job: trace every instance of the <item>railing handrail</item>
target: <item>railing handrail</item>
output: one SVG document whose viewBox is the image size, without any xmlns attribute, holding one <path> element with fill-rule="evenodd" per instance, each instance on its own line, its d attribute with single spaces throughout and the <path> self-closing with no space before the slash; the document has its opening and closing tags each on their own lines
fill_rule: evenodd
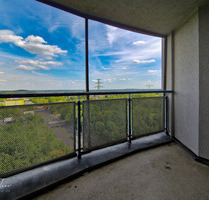
<svg viewBox="0 0 209 200">
<path fill-rule="evenodd" d="M 145 91 L 139 90 L 135 90 L 131 91 L 109 91 L 91 92 L 52 92 L 46 93 L 48 92 L 40 93 L 18 93 L 4 94 L 0 94 L 0 98 L 13 98 L 30 97 L 49 97 L 66 96 L 81 96 L 98 95 L 105 95 L 122 94 L 135 94 L 152 93 L 164 93 L 162 94 L 169 93 L 173 93 L 173 91 L 171 90 L 143 90 Z"/>
</svg>

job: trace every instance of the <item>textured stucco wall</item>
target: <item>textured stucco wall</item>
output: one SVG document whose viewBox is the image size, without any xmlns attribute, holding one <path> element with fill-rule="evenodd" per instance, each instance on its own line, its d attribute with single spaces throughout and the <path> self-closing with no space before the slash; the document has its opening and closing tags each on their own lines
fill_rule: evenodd
<svg viewBox="0 0 209 200">
<path fill-rule="evenodd" d="M 187 21 L 182 27 L 175 31 L 174 36 L 174 88 L 175 92 L 174 99 L 174 121 L 175 137 L 185 145 L 196 154 L 199 155 L 199 149 L 198 145 L 199 135 L 198 137 L 199 131 L 199 50 L 198 17 L 198 13 L 197 13 Z"/>
<path fill-rule="evenodd" d="M 199 150 L 200 156 L 204 158 L 209 159 L 209 7 L 204 7 L 206 8 L 200 8 L 199 11 L 199 49 L 200 47 L 199 56 L 199 69 L 200 73 L 199 86 L 200 94 L 199 99 L 200 103 L 199 105 L 200 109 L 199 128 Z"/>
<path fill-rule="evenodd" d="M 173 39 L 174 42 L 172 47 L 172 34 L 169 35 L 167 41 L 167 74 L 166 89 L 173 89 L 175 93 L 173 101 L 173 111 L 174 118 L 173 122 L 171 113 L 170 117 L 169 127 L 170 133 L 174 132 L 174 136 L 197 155 L 206 159 L 209 159 L 209 24 L 208 26 L 209 18 L 209 7 L 202 7 L 183 25 L 179 29 L 174 32 Z M 173 86 L 172 85 L 172 77 L 174 77 Z M 172 114 L 172 106 L 170 106 L 170 111 Z M 172 98 L 169 98 L 170 102 L 172 102 Z"/>
</svg>

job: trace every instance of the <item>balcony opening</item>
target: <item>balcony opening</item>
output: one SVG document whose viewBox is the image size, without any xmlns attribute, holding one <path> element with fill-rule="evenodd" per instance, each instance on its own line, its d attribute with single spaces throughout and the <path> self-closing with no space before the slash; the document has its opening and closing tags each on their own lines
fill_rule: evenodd
<svg viewBox="0 0 209 200">
<path fill-rule="evenodd" d="M 11 0 L 0 3 L 0 11 L 3 17 L 0 23 L 0 104 L 0 177 L 10 181 L 10 177 L 33 170 L 42 170 L 44 166 L 52 166 L 52 171 L 59 169 L 55 165 L 61 163 L 67 168 L 66 162 L 76 162 L 83 171 L 93 166 L 87 159 L 96 155 L 95 150 L 103 152 L 104 157 L 98 165 L 138 150 L 139 146 L 143 149 L 172 141 L 167 137 L 168 99 L 166 94 L 172 91 L 164 91 L 162 85 L 163 80 L 162 71 L 162 38 L 141 34 L 90 19 L 86 16 L 78 16 L 36 1 L 20 0 L 21 1 Z M 151 144 L 141 137 L 151 135 Z M 117 151 L 112 154 L 108 153 L 114 144 Z M 76 161 L 83 158 L 84 163 L 82 167 Z M 139 143 L 138 138 L 142 138 L 142 147 Z M 65 174 L 62 178 L 69 175 Z"/>
</svg>

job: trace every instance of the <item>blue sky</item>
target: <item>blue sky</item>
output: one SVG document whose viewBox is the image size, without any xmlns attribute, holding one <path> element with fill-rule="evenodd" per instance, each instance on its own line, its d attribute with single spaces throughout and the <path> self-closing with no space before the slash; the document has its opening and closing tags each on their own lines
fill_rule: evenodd
<svg viewBox="0 0 209 200">
<path fill-rule="evenodd" d="M 0 1 L 0 11 L 1 15 L 0 28 L 0 90 L 16 90 L 20 89 L 37 90 L 76 90 L 85 89 L 85 22 L 83 18 L 68 13 L 32 0 L 11 0 L 9 1 Z M 157 37 L 153 37 L 121 29 L 94 21 L 89 20 L 89 56 L 90 78 L 90 89 L 94 89 L 96 79 L 100 79 L 103 83 L 104 89 L 145 89 L 148 85 L 152 85 L 151 88 L 161 88 L 161 39 Z"/>
</svg>

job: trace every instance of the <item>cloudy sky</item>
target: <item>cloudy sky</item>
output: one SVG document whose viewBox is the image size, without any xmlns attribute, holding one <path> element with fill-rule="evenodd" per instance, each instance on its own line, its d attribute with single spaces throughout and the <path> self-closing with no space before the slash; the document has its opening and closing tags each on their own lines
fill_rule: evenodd
<svg viewBox="0 0 209 200">
<path fill-rule="evenodd" d="M 0 28 L 0 90 L 17 90 L 21 89 L 36 90 L 78 90 L 85 89 L 85 34 L 84 19 L 82 18 L 32 0 L 10 0 L 8 1 L 0 1 L 0 11 L 1 15 Z M 97 22 L 89 20 L 89 56 L 90 78 L 90 89 L 95 89 L 96 79 L 101 79 L 104 89 L 146 89 L 150 84 L 152 89 L 161 88 L 161 39 L 157 37 L 153 37 L 124 30 Z"/>
</svg>

